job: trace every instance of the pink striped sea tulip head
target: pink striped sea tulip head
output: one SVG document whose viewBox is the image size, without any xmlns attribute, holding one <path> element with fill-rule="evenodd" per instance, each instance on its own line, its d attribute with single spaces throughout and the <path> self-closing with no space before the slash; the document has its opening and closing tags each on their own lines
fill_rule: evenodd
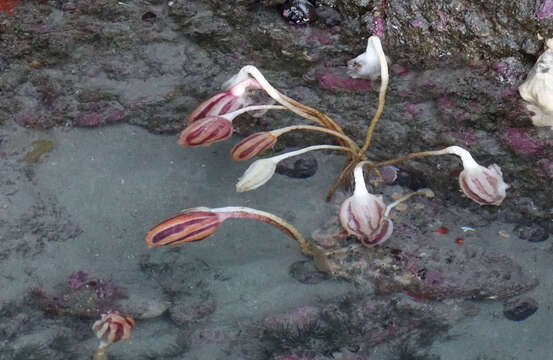
<svg viewBox="0 0 553 360">
<path fill-rule="evenodd" d="M 249 90 L 261 88 L 258 82 L 252 78 L 247 78 L 234 85 L 229 89 L 219 93 L 202 102 L 188 117 L 188 123 L 190 124 L 203 118 L 223 115 L 237 110 L 248 105 L 252 102 L 249 95 Z"/>
<path fill-rule="evenodd" d="M 459 181 L 460 187 L 464 194 L 472 200 L 481 205 L 494 205 L 499 206 L 506 196 L 506 191 L 510 186 L 504 182 L 500 167 L 496 164 L 492 164 L 487 168 L 478 164 L 467 149 L 457 146 L 451 146 L 443 150 L 447 153 L 456 155 L 460 157 L 464 168 L 459 177 Z"/>
<path fill-rule="evenodd" d="M 233 132 L 232 121 L 222 116 L 209 116 L 189 124 L 180 134 L 177 143 L 182 146 L 189 147 L 209 145 L 212 143 L 225 140 L 231 137 Z"/>
<path fill-rule="evenodd" d="M 391 236 L 393 229 L 393 223 L 385 215 L 386 206 L 379 196 L 368 193 L 363 196 L 358 196 L 354 195 L 344 201 L 341 206 L 339 212 L 339 218 L 342 225 L 348 234 L 356 236 L 363 245 L 370 247 L 377 245 L 385 241 Z"/>
<path fill-rule="evenodd" d="M 231 152 L 233 160 L 240 161 L 247 160 L 266 151 L 274 146 L 278 138 L 270 132 L 259 132 L 251 135 L 247 137 L 239 142 L 232 148 Z"/>
<path fill-rule="evenodd" d="M 153 227 L 146 236 L 146 242 L 149 247 L 155 247 L 163 245 L 177 245 L 185 242 L 189 242 L 201 240 L 215 233 L 225 218 L 224 216 L 208 209 L 210 208 L 199 207 L 184 210 L 165 220 Z"/>
<path fill-rule="evenodd" d="M 116 311 L 102 314 L 100 319 L 93 324 L 92 329 L 105 346 L 119 341 L 126 340 L 130 337 L 131 330 L 135 323 L 133 319 L 129 317 L 123 317 Z"/>
<path fill-rule="evenodd" d="M 342 204 L 339 211 L 339 218 L 343 227 L 349 235 L 353 235 L 357 237 L 364 246 L 371 247 L 380 244 L 387 240 L 391 236 L 393 229 L 393 222 L 387 217 L 386 210 L 386 206 L 382 200 L 382 197 L 369 193 L 366 187 L 362 166 L 358 165 L 354 170 L 354 174 L 355 186 L 353 195 L 345 200 Z"/>
<path fill-rule="evenodd" d="M 478 164 L 470 166 L 465 166 L 463 171 L 459 174 L 459 182 L 461 189 L 465 195 L 480 205 L 494 205 L 499 206 L 506 196 L 506 191 L 510 186 L 504 182 L 500 168 L 497 164 L 493 164 L 486 168 Z"/>
</svg>

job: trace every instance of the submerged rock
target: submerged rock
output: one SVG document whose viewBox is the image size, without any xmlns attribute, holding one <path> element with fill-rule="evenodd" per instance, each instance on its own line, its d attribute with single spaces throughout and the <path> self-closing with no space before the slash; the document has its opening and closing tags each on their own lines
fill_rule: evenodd
<svg viewBox="0 0 553 360">
<path fill-rule="evenodd" d="M 537 301 L 532 298 L 522 298 L 505 302 L 503 312 L 505 317 L 510 320 L 517 321 L 521 321 L 526 319 L 535 313 L 538 309 L 538 305 Z"/>
<path fill-rule="evenodd" d="M 326 255 L 315 258 L 318 267 L 334 276 L 351 280 L 362 286 L 372 285 L 378 294 L 387 295 L 402 291 L 417 300 L 442 300 L 452 298 L 477 300 L 482 299 L 503 299 L 521 294 L 537 286 L 538 282 L 524 272 L 522 268 L 512 259 L 505 255 L 474 245 L 477 241 L 472 240 L 470 246 L 458 236 L 454 246 L 447 246 L 442 242 L 438 243 L 431 237 L 432 232 L 416 227 L 426 223 L 430 223 L 435 214 L 445 211 L 438 209 L 426 199 L 419 199 L 419 205 L 408 209 L 395 217 L 392 240 L 380 246 L 371 248 L 364 247 L 353 237 L 345 237 L 336 223 L 332 222 L 322 229 L 315 231 L 312 236 L 314 243 L 322 247 Z M 448 234 L 440 230 L 438 234 Z M 411 224 L 414 218 L 417 225 Z"/>
</svg>

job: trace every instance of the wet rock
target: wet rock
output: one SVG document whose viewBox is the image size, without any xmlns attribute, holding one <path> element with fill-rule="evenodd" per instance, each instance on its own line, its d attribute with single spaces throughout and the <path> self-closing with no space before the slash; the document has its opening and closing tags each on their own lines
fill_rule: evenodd
<svg viewBox="0 0 553 360">
<path fill-rule="evenodd" d="M 294 178 L 307 178 L 313 176 L 316 172 L 318 168 L 318 164 L 316 158 L 311 154 L 308 153 L 285 159 L 279 162 L 276 169 L 276 172 L 283 175 Z"/>
<path fill-rule="evenodd" d="M 514 229 L 515 234 L 520 238 L 532 242 L 539 242 L 547 240 L 549 235 L 547 231 L 544 227 L 537 223 L 533 222 L 524 222 L 526 223 L 521 223 L 517 225 Z"/>
<path fill-rule="evenodd" d="M 448 329 L 452 321 L 464 316 L 461 312 L 462 306 L 455 306 L 455 311 L 451 305 L 437 303 L 436 306 L 427 306 L 409 299 L 369 297 L 352 294 L 351 296 L 343 297 L 315 306 L 302 306 L 283 313 L 272 314 L 258 324 L 247 329 L 248 336 L 259 340 L 256 357 L 261 359 L 261 353 L 272 354 L 271 359 L 327 359 L 325 355 L 331 353 L 338 359 L 368 359 L 378 345 L 400 339 L 411 339 L 415 341 L 413 348 L 422 349 L 430 344 Z M 372 334 L 368 338 L 365 334 Z"/>
<path fill-rule="evenodd" d="M 181 326 L 192 326 L 199 321 L 205 318 L 214 312 L 216 308 L 215 300 L 207 294 L 203 294 L 205 296 L 183 297 L 173 302 L 169 309 L 169 316 L 175 323 Z"/>
<path fill-rule="evenodd" d="M 329 275 L 316 269 L 312 261 L 305 260 L 293 263 L 290 267 L 289 272 L 292 277 L 298 281 L 305 284 L 316 284 L 326 280 L 330 279 Z"/>
<path fill-rule="evenodd" d="M 396 183 L 400 185 L 408 188 L 415 191 L 422 188 L 428 187 L 428 182 L 425 178 L 425 175 L 419 172 L 415 171 L 408 172 L 401 169 L 397 174 L 397 178 L 395 179 Z"/>
<path fill-rule="evenodd" d="M 329 27 L 336 26 L 340 24 L 342 20 L 340 13 L 334 8 L 329 7 L 325 6 L 321 6 L 316 9 L 318 17 L 319 22 Z"/>
<path fill-rule="evenodd" d="M 527 298 L 516 299 L 508 301 L 504 303 L 504 308 L 503 312 L 505 317 L 510 320 L 515 321 L 521 321 L 526 319 L 537 311 L 539 307 L 537 301 L 532 298 L 527 297 Z"/>
</svg>

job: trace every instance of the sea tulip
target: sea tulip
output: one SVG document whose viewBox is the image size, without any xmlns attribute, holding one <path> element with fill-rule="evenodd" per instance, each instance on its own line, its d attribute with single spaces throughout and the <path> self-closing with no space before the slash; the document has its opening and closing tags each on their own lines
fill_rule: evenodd
<svg viewBox="0 0 553 360">
<path fill-rule="evenodd" d="M 486 168 L 478 164 L 472 157 L 468 151 L 458 146 L 451 146 L 446 149 L 448 153 L 457 155 L 461 158 L 464 168 L 459 177 L 459 182 L 461 189 L 465 195 L 480 205 L 500 205 L 506 196 L 506 191 L 510 186 L 503 181 L 501 169 L 497 164 L 493 164 Z"/>
<path fill-rule="evenodd" d="M 202 146 L 209 145 L 213 143 L 225 140 L 231 137 L 233 132 L 232 121 L 238 116 L 248 111 L 275 109 L 283 109 L 283 106 L 273 105 L 259 105 L 255 106 L 249 106 L 232 112 L 217 116 L 210 116 L 196 120 L 187 126 L 180 134 L 177 143 L 180 145 L 187 147 Z"/>
<path fill-rule="evenodd" d="M 247 160 L 257 155 L 262 153 L 271 148 L 276 144 L 277 138 L 272 132 L 259 132 L 251 135 L 242 140 L 233 147 L 231 151 L 232 157 L 234 161 L 240 161 Z"/>
<path fill-rule="evenodd" d="M 348 75 L 353 78 L 369 78 L 374 81 L 381 73 L 381 63 L 378 56 L 378 51 L 383 53 L 381 43 L 379 37 L 375 36 L 371 36 L 367 42 L 367 47 L 365 52 L 351 60 L 347 62 L 348 70 Z"/>
<path fill-rule="evenodd" d="M 355 186 L 353 195 L 344 201 L 341 206 L 339 212 L 339 218 L 342 225 L 348 234 L 356 236 L 363 245 L 371 247 L 379 244 L 385 241 L 391 236 L 393 229 L 393 224 L 391 220 L 387 218 L 386 210 L 386 206 L 382 200 L 382 197 L 371 194 L 367 191 L 362 168 L 362 165 L 357 165 L 354 171 L 354 176 Z"/>
<path fill-rule="evenodd" d="M 111 313 L 102 314 L 100 319 L 93 324 L 92 329 L 100 340 L 100 344 L 93 357 L 93 360 L 107 360 L 107 350 L 108 346 L 116 342 L 125 340 L 129 338 L 131 333 L 131 330 L 135 323 L 133 319 L 129 317 L 124 317 L 119 314 L 120 313 L 116 311 Z"/>
<path fill-rule="evenodd" d="M 224 116 L 212 116 L 201 119 L 192 123 L 180 133 L 177 143 L 182 146 L 189 147 L 209 145 L 212 143 L 225 140 L 231 137 L 233 132 L 232 120 L 229 120 Z"/>
<path fill-rule="evenodd" d="M 248 90 L 252 88 L 259 89 L 260 85 L 255 79 L 247 77 L 248 78 L 241 78 L 239 82 L 235 84 L 226 91 L 219 93 L 204 101 L 188 116 L 189 124 L 204 118 L 220 116 L 237 110 L 250 104 L 251 100 L 248 96 Z"/>
<path fill-rule="evenodd" d="M 264 184 L 274 175 L 278 162 L 290 157 L 296 156 L 313 150 L 319 150 L 323 149 L 332 150 L 350 151 L 349 148 L 331 145 L 316 145 L 304 148 L 268 158 L 264 159 L 260 159 L 253 162 L 244 173 L 236 185 L 236 192 L 243 192 L 256 189 Z"/>
<path fill-rule="evenodd" d="M 254 161 L 247 169 L 242 176 L 238 181 L 236 185 L 236 192 L 243 192 L 256 189 L 264 184 L 274 175 L 277 165 L 280 160 L 280 157 L 270 157 L 272 158 L 261 159 Z"/>
<path fill-rule="evenodd" d="M 215 233 L 221 224 L 225 219 L 224 215 L 214 212 L 210 208 L 199 207 L 185 210 L 165 220 L 150 230 L 146 237 L 146 242 L 149 247 L 154 247 L 164 245 L 175 245 L 186 242 L 201 240 Z"/>
<path fill-rule="evenodd" d="M 224 220 L 233 218 L 250 219 L 261 221 L 276 227 L 298 242 L 303 253 L 307 255 L 311 254 L 312 248 L 303 237 L 296 228 L 284 220 L 270 213 L 246 207 L 227 207 L 215 208 L 197 207 L 184 210 L 163 221 L 151 229 L 146 237 L 146 241 L 149 247 L 155 247 L 165 245 L 177 245 L 186 242 L 201 240 L 215 233 Z"/>
</svg>

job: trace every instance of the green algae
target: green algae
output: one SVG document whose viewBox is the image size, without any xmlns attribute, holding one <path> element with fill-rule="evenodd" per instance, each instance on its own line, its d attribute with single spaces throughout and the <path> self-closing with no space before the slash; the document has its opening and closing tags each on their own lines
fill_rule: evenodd
<svg viewBox="0 0 553 360">
<path fill-rule="evenodd" d="M 53 150 L 55 145 L 53 141 L 44 139 L 40 139 L 42 140 L 37 140 L 32 142 L 32 149 L 27 152 L 20 160 L 29 164 L 38 163 L 43 154 L 47 153 Z"/>
</svg>

